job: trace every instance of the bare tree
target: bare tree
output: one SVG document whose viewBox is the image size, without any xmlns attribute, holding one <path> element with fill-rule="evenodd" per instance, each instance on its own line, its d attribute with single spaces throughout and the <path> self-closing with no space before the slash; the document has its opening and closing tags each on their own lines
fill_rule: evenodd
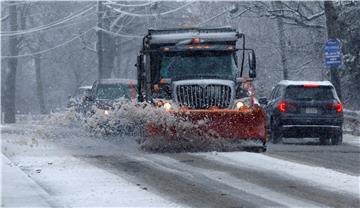
<svg viewBox="0 0 360 208">
<path fill-rule="evenodd" d="M 286 48 L 286 43 L 285 45 L 286 37 L 285 32 L 284 21 L 281 15 L 283 15 L 283 5 L 282 3 L 278 1 L 273 1 L 275 2 L 272 2 L 274 10 L 280 10 L 280 15 L 276 17 L 278 30 L 279 36 L 280 53 L 282 66 L 283 75 L 283 79 L 285 80 L 289 79 L 288 72 L 288 63 L 286 53 L 287 55 Z"/>
</svg>

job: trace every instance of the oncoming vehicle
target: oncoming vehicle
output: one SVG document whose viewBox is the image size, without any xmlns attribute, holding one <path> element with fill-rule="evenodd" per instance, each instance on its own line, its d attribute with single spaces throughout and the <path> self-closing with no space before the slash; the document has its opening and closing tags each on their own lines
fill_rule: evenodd
<svg viewBox="0 0 360 208">
<path fill-rule="evenodd" d="M 342 104 L 339 99 L 333 86 L 329 81 L 292 81 L 284 80 L 279 82 L 273 90 L 268 101 L 265 99 L 260 99 L 260 103 L 266 104 L 265 108 L 269 119 L 270 139 L 273 143 L 278 143 L 282 141 L 282 137 L 300 138 L 305 137 L 319 137 L 321 144 L 326 144 L 330 142 L 334 145 L 341 144 L 342 140 L 343 108 Z"/>
<path fill-rule="evenodd" d="M 248 141 L 256 149 L 265 151 L 267 138 L 265 124 L 265 112 L 255 101 L 252 89 L 252 83 L 256 75 L 256 64 L 254 50 L 245 48 L 245 36 L 232 28 L 226 27 L 222 28 L 187 28 L 165 29 L 150 29 L 143 40 L 143 47 L 137 60 L 139 101 L 146 101 L 171 113 L 180 121 L 189 121 L 195 124 L 203 120 L 207 120 L 200 133 L 195 129 L 184 130 L 189 134 L 194 133 L 197 137 L 207 139 L 210 132 L 215 139 L 237 143 Z M 148 121 L 145 126 L 145 134 L 149 138 L 167 138 L 167 141 L 178 139 L 180 132 L 175 132 L 178 124 L 161 124 Z M 248 56 L 248 77 L 243 76 L 245 57 L 246 52 Z M 236 48 L 238 40 L 242 40 L 240 49 Z"/>
<path fill-rule="evenodd" d="M 137 81 L 130 79 L 101 79 L 94 82 L 91 94 L 88 98 L 93 104 L 89 110 L 88 108 L 88 116 L 93 119 L 95 114 L 98 120 L 96 124 L 98 127 L 108 129 L 112 131 L 119 131 L 123 128 L 127 128 L 126 124 L 122 124 L 116 123 L 115 118 L 111 117 L 111 114 L 114 109 L 115 104 L 122 105 L 131 102 L 131 100 L 135 100 L 137 96 Z"/>
<path fill-rule="evenodd" d="M 137 81 L 130 79 L 101 79 L 94 82 L 92 89 L 90 100 L 94 101 L 98 108 L 103 109 L 108 109 L 114 102 L 119 101 L 128 101 L 137 97 Z"/>
</svg>

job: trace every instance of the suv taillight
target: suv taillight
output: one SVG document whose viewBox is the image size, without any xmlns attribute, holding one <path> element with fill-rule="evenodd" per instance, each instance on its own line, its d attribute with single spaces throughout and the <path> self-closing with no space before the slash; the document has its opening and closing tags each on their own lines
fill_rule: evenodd
<svg viewBox="0 0 360 208">
<path fill-rule="evenodd" d="M 334 105 L 334 106 L 336 110 L 336 112 L 341 113 L 343 111 L 343 107 L 341 102 L 339 102 Z"/>
<path fill-rule="evenodd" d="M 331 109 L 335 109 L 337 113 L 341 113 L 343 110 L 343 106 L 341 102 L 336 102 L 338 103 L 333 103 L 329 105 L 330 110 Z"/>
<path fill-rule="evenodd" d="M 278 105 L 278 110 L 281 112 L 286 112 L 286 103 L 283 101 L 281 101 Z"/>
</svg>

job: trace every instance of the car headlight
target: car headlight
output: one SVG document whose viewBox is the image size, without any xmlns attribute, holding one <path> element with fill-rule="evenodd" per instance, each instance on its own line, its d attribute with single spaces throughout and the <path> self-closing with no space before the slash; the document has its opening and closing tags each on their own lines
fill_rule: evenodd
<svg viewBox="0 0 360 208">
<path fill-rule="evenodd" d="M 164 103 L 163 108 L 166 110 L 170 110 L 172 107 L 173 106 L 169 103 Z"/>
<path fill-rule="evenodd" d="M 173 108 L 173 104 L 171 102 L 167 101 L 160 100 L 156 100 L 155 102 L 155 106 L 162 108 L 164 108 L 166 110 L 171 110 Z"/>
</svg>

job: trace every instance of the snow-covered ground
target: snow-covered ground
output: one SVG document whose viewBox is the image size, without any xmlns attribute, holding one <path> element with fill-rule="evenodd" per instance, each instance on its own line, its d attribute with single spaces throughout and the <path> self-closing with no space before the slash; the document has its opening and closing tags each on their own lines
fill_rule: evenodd
<svg viewBox="0 0 360 208">
<path fill-rule="evenodd" d="M 155 154 L 142 151 L 138 146 L 133 137 L 102 137 L 89 135 L 86 131 L 60 119 L 50 122 L 38 122 L 24 121 L 14 125 L 1 126 L 2 158 L 2 206 L 69 206 L 82 207 L 86 206 L 97 207 L 109 206 L 124 207 L 184 207 L 255 206 L 317 207 L 336 206 L 357 207 L 360 203 L 360 175 L 351 167 L 344 171 L 336 169 L 337 160 L 330 168 L 319 166 L 311 161 L 302 162 L 272 155 L 246 152 L 222 152 L 167 154 Z M 344 134 L 344 145 L 338 147 L 328 146 L 291 145 L 300 154 L 308 154 L 299 150 L 314 148 L 314 152 L 320 150 L 329 155 L 338 154 L 342 157 L 355 153 L 355 166 L 359 153 L 359 137 Z M 279 144 L 276 148 L 284 152 L 293 150 Z"/>
<path fill-rule="evenodd" d="M 76 152 L 70 153 L 64 148 L 56 145 L 52 141 L 59 136 L 67 136 L 69 140 L 59 142 L 69 142 L 63 145 L 71 145 L 75 144 L 74 148 L 78 148 L 77 154 L 84 154 L 87 150 L 89 155 L 106 154 L 116 154 L 116 150 L 108 146 L 103 146 L 91 139 L 86 141 L 86 137 L 79 135 L 71 135 L 71 132 L 62 132 L 57 135 L 51 135 L 49 140 L 43 138 L 43 134 L 48 134 L 49 132 L 41 127 L 34 128 L 34 125 L 12 125 L 8 126 L 2 126 L 3 131 L 11 133 L 2 133 L 2 151 L 6 156 L 2 156 L 3 175 L 2 202 L 2 206 L 19 206 L 23 207 L 34 206 L 57 206 L 94 207 L 112 206 L 131 207 L 179 207 L 179 205 L 167 200 L 156 194 L 149 192 L 147 187 L 139 183 L 135 184 L 128 181 L 120 176 L 93 166 L 84 161 L 76 158 Z M 69 141 L 73 139 L 80 139 L 77 141 Z M 94 149 L 98 146 L 98 150 Z M 12 162 L 7 158 L 8 156 Z"/>
<path fill-rule="evenodd" d="M 60 156 L 56 157 L 48 157 L 44 158 L 34 157 L 23 157 L 17 163 L 19 165 L 6 161 L 8 159 L 3 157 L 4 176 L 3 197 L 2 205 L 5 206 L 68 206 L 83 207 L 102 206 L 145 207 L 177 207 L 178 205 L 172 202 L 166 200 L 157 195 L 147 191 L 147 187 L 140 184 L 134 184 L 120 177 L 109 172 L 90 165 L 85 162 L 70 156 Z M 23 169 L 28 169 L 27 175 L 19 169 L 18 165 Z"/>
<path fill-rule="evenodd" d="M 360 136 L 356 136 L 348 134 L 345 134 L 343 138 L 343 142 L 347 144 L 348 144 L 360 147 Z"/>
<path fill-rule="evenodd" d="M 206 157 L 210 159 L 232 164 L 235 164 L 239 166 L 244 166 L 256 170 L 262 170 L 265 172 L 282 175 L 282 177 L 295 178 L 293 179 L 302 180 L 310 185 L 319 187 L 320 186 L 324 187 L 324 189 L 330 189 L 340 191 L 358 196 L 359 192 L 360 176 L 353 176 L 329 169 L 324 168 L 320 167 L 315 167 L 278 159 L 264 155 L 252 153 L 242 152 L 238 152 L 234 153 L 219 153 L 215 155 L 206 155 Z"/>
</svg>

